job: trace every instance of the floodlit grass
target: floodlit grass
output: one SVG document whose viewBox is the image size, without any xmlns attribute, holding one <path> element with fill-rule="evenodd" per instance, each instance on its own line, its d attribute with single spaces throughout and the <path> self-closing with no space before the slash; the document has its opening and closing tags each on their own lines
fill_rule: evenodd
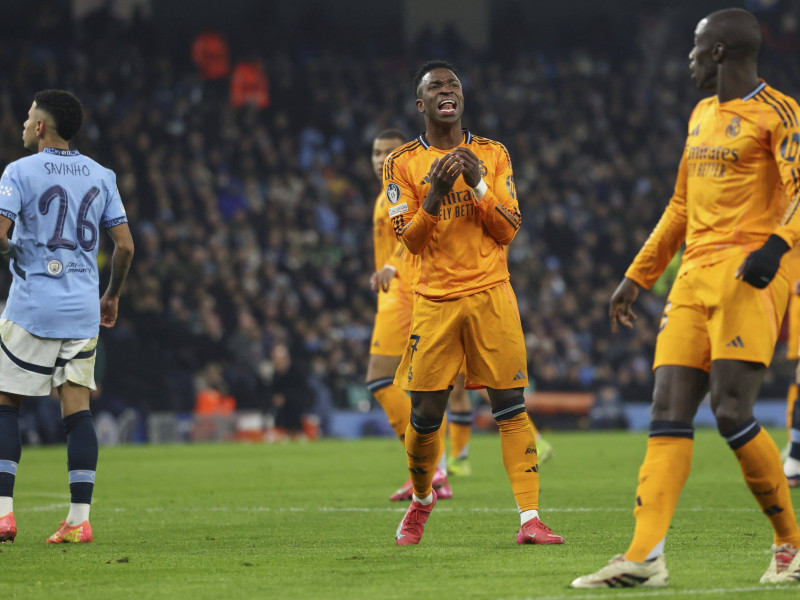
<svg viewBox="0 0 800 600">
<path fill-rule="evenodd" d="M 388 503 L 388 497 L 406 478 L 403 452 L 397 440 L 327 441 L 306 444 L 149 446 L 102 448 L 92 518 L 95 542 L 89 545 L 44 545 L 44 541 L 66 515 L 68 502 L 65 448 L 25 448 L 17 479 L 15 506 L 19 532 L 16 543 L 0 550 L 3 596 L 14 598 L 250 598 L 301 599 L 482 598 L 492 599 L 624 597 L 797 598 L 797 586 L 781 589 L 761 587 L 757 581 L 768 565 L 772 531 L 742 481 L 735 458 L 715 431 L 697 432 L 693 470 L 672 525 L 666 548 L 672 585 L 664 590 L 569 590 L 571 579 L 595 570 L 627 546 L 633 528 L 632 507 L 638 467 L 644 454 L 646 436 L 639 433 L 559 433 L 550 435 L 557 457 L 541 467 L 541 518 L 568 541 L 564 546 L 516 546 L 518 517 L 502 465 L 497 435 L 474 436 L 470 446 L 473 476 L 452 480 L 455 497 L 437 504 L 419 547 L 396 547 L 393 534 L 407 504 Z M 774 432 L 782 444 L 785 433 Z"/>
</svg>

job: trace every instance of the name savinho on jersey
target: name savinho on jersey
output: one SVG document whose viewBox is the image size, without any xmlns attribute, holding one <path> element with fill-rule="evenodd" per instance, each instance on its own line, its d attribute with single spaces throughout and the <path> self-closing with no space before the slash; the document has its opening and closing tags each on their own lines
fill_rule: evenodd
<svg viewBox="0 0 800 600">
<path fill-rule="evenodd" d="M 87 165 L 62 163 L 45 162 L 43 165 L 47 174 L 50 175 L 68 175 L 89 177 L 91 175 L 91 171 Z"/>
</svg>

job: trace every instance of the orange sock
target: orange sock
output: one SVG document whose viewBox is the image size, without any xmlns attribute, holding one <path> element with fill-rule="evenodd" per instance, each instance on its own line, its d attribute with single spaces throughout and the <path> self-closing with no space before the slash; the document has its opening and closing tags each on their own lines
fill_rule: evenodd
<svg viewBox="0 0 800 600">
<path fill-rule="evenodd" d="M 791 383 L 787 392 L 787 409 L 786 424 L 788 440 L 791 442 L 791 434 L 793 415 L 794 407 L 798 397 L 798 383 Z"/>
<path fill-rule="evenodd" d="M 690 472 L 693 447 L 693 428 L 689 425 L 671 421 L 652 421 L 645 458 L 640 468 L 635 502 L 634 515 L 636 521 L 633 540 L 625 554 L 626 559 L 637 562 L 644 561 L 666 536 L 672 518 L 678 502 L 680 494 Z"/>
<path fill-rule="evenodd" d="M 529 417 L 534 433 L 535 439 L 539 439 L 540 435 L 540 434 L 532 418 Z"/>
<path fill-rule="evenodd" d="M 377 380 L 374 382 L 370 382 L 366 385 L 372 392 L 374 397 L 382 407 L 386 414 L 391 427 L 402 443 L 404 441 L 409 421 L 411 409 L 411 402 L 407 393 L 397 386 L 393 384 L 391 378 L 387 378 L 389 384 L 376 389 L 374 388 L 387 380 Z"/>
<path fill-rule="evenodd" d="M 538 510 L 539 480 L 535 435 L 530 419 L 524 409 L 524 404 L 520 404 L 517 414 L 507 418 L 502 414 L 498 420 L 498 415 L 495 411 L 495 417 L 499 426 L 503 461 L 519 510 Z"/>
<path fill-rule="evenodd" d="M 800 550 L 800 531 L 797 524 L 787 481 L 783 471 L 779 450 L 770 436 L 760 426 L 754 417 L 725 438 L 739 461 L 746 483 L 765 514 L 771 522 L 774 532 L 774 541 L 776 545 L 789 544 Z"/>
<path fill-rule="evenodd" d="M 434 473 L 438 461 L 441 455 L 441 436 L 440 432 L 441 426 L 439 421 L 417 417 L 412 414 L 405 436 L 405 444 L 411 481 L 413 485 L 415 495 L 419 498 L 425 498 L 431 493 Z"/>
<path fill-rule="evenodd" d="M 450 412 L 449 430 L 450 444 L 449 455 L 453 458 L 465 458 L 468 453 L 468 445 L 470 440 L 473 417 L 471 412 Z"/>
</svg>

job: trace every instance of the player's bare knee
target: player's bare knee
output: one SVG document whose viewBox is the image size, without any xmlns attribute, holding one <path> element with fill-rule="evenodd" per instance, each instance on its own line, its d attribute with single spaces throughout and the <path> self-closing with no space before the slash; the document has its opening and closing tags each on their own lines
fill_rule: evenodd
<svg viewBox="0 0 800 600">
<path fill-rule="evenodd" d="M 726 436 L 735 431 L 744 423 L 753 417 L 752 408 L 748 406 L 744 406 L 736 402 L 722 402 L 712 408 L 714 413 L 718 429 L 721 435 Z"/>
<path fill-rule="evenodd" d="M 684 398 L 676 398 L 674 395 L 662 393 L 657 388 L 654 393 L 651 408 L 651 422 L 658 421 L 664 421 L 692 424 L 696 411 L 696 406 L 688 401 Z"/>
<path fill-rule="evenodd" d="M 748 391 L 748 386 L 728 386 L 722 389 L 716 388 L 711 392 L 711 405 L 720 433 L 724 435 L 736 430 L 740 425 L 753 417 L 753 407 L 755 400 L 755 394 Z"/>
<path fill-rule="evenodd" d="M 449 390 L 442 390 L 431 392 L 411 392 L 411 401 L 412 407 L 411 411 L 412 417 L 416 416 L 425 419 L 431 419 L 441 421 L 446 411 L 447 401 Z"/>
<path fill-rule="evenodd" d="M 398 366 L 400 362 L 400 357 L 378 355 L 370 354 L 367 368 L 366 381 L 367 385 L 377 380 L 381 380 L 390 378 L 393 380 Z"/>
</svg>

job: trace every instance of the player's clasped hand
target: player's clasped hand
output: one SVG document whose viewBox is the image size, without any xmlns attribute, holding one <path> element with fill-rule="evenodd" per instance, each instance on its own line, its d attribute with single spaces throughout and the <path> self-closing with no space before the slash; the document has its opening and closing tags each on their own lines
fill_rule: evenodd
<svg viewBox="0 0 800 600">
<path fill-rule="evenodd" d="M 464 169 L 464 161 L 460 156 L 452 152 L 445 154 L 441 159 L 435 159 L 429 172 L 431 183 L 431 188 L 434 193 L 442 197 L 450 192 L 455 182 L 462 173 Z"/>
<path fill-rule="evenodd" d="M 481 180 L 481 172 L 480 161 L 473 151 L 465 147 L 457 147 L 451 153 L 463 161 L 463 175 L 465 183 L 472 188 L 478 186 Z"/>
</svg>

